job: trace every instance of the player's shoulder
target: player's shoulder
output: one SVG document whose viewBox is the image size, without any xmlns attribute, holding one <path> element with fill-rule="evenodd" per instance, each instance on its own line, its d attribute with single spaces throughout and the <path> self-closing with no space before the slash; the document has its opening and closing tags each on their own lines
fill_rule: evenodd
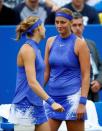
<svg viewBox="0 0 102 131">
<path fill-rule="evenodd" d="M 51 36 L 53 37 L 49 37 L 47 40 L 47 42 L 53 42 L 55 40 L 56 36 Z"/>
<path fill-rule="evenodd" d="M 51 36 L 53 37 L 49 37 L 47 40 L 47 41 L 46 45 L 50 48 L 51 47 L 53 43 L 56 38 L 56 36 Z"/>
<path fill-rule="evenodd" d="M 77 46 L 82 47 L 87 46 L 86 41 L 85 40 L 78 37 L 77 36 L 76 42 Z"/>
</svg>

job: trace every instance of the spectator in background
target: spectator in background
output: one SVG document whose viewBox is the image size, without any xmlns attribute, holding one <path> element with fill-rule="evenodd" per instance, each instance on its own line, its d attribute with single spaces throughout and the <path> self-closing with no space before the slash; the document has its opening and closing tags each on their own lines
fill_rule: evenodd
<svg viewBox="0 0 102 131">
<path fill-rule="evenodd" d="M 17 13 L 12 9 L 6 6 L 5 6 L 3 2 L 5 1 L 1 0 L 0 1 L 0 25 L 15 25 L 19 23 L 20 21 L 20 17 L 18 13 Z"/>
<path fill-rule="evenodd" d="M 66 4 L 70 3 L 72 0 L 41 0 L 39 1 L 44 3 L 44 1 L 46 5 L 51 8 L 52 11 L 57 11 L 58 9 Z"/>
<path fill-rule="evenodd" d="M 100 24 L 102 24 L 102 0 L 86 0 L 87 4 L 91 5 L 92 6 L 97 10 L 99 18 Z"/>
<path fill-rule="evenodd" d="M 29 16 L 36 16 L 40 17 L 40 19 L 44 22 L 47 16 L 49 11 L 48 10 L 44 5 L 40 4 L 39 5 L 39 0 L 24 0 L 26 1 L 19 4 L 14 8 L 16 12 L 18 12 L 20 14 L 21 20 L 23 20 Z"/>
<path fill-rule="evenodd" d="M 84 28 L 82 15 L 79 13 L 73 13 L 72 27 L 72 31 L 78 36 L 82 39 L 85 40 L 90 50 L 90 55 L 91 53 L 90 57 L 92 69 L 91 77 L 91 81 L 90 86 L 88 98 L 93 101 L 96 102 L 94 101 L 99 101 L 99 97 L 98 94 L 102 86 L 102 62 L 99 57 L 99 54 L 95 45 L 95 42 L 91 40 L 87 39 L 84 38 L 82 34 L 83 34 L 83 32 Z"/>
<path fill-rule="evenodd" d="M 74 12 L 80 12 L 82 14 L 83 18 L 84 25 L 91 24 L 99 24 L 99 20 L 97 10 L 96 12 L 95 8 L 90 6 L 85 3 L 85 0 L 71 0 L 73 1 L 69 4 L 65 5 L 65 7 L 70 9 Z"/>
<path fill-rule="evenodd" d="M 71 3 L 65 5 L 64 8 L 67 8 L 73 11 L 74 12 L 80 12 L 82 14 L 84 21 L 83 20 L 84 24 L 84 25 L 91 24 L 99 24 L 99 19 L 98 14 L 94 7 L 92 7 L 86 4 L 85 1 L 86 0 L 72 0 L 72 2 L 69 2 Z M 52 13 L 51 16 L 50 14 L 46 20 L 46 24 L 54 24 L 54 21 L 55 13 Z"/>
</svg>

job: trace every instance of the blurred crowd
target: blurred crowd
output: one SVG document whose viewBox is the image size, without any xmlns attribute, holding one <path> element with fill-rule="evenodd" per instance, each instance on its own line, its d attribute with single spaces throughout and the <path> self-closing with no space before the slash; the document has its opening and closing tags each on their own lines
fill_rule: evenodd
<svg viewBox="0 0 102 131">
<path fill-rule="evenodd" d="M 102 0 L 0 0 L 0 25 L 15 25 L 20 24 L 18 23 L 26 18 L 26 17 L 31 16 L 39 16 L 44 23 L 47 24 L 54 24 L 54 19 L 56 10 L 57 10 L 62 7 L 68 8 L 72 10 L 74 12 L 79 12 L 82 14 L 84 22 L 84 25 L 91 24 L 102 24 Z"/>
</svg>

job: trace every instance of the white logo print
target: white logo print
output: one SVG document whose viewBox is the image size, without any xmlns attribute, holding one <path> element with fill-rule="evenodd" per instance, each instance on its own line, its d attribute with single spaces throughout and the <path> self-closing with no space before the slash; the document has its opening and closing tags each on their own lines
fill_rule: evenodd
<svg viewBox="0 0 102 131">
<path fill-rule="evenodd" d="M 60 47 L 63 47 L 65 45 L 61 44 L 60 43 Z"/>
</svg>

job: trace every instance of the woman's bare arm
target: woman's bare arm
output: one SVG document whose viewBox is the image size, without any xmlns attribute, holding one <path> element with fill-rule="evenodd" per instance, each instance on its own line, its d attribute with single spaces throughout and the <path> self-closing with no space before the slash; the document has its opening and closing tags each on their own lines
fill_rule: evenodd
<svg viewBox="0 0 102 131">
<path fill-rule="evenodd" d="M 48 81 L 50 76 L 50 70 L 49 59 L 49 55 L 52 44 L 55 38 L 56 37 L 50 37 L 47 41 L 46 45 L 45 54 L 45 59 L 44 59 L 46 67 L 45 70 L 44 78 L 45 82 L 45 86 Z"/>
<path fill-rule="evenodd" d="M 87 97 L 89 89 L 90 81 L 90 55 L 89 50 L 85 41 L 80 39 L 79 39 L 75 42 L 77 42 L 76 45 L 76 52 L 79 58 L 80 66 L 81 68 L 82 80 L 81 95 L 81 96 L 86 97 Z"/>
<path fill-rule="evenodd" d="M 44 90 L 42 88 L 36 79 L 35 63 L 35 56 L 36 58 L 33 48 L 26 44 L 27 45 L 24 45 L 21 51 L 21 55 L 22 55 L 23 62 L 25 69 L 28 82 L 29 85 L 36 94 L 42 98 L 42 99 L 47 100 L 49 96 L 48 96 Z"/>
<path fill-rule="evenodd" d="M 76 114 L 77 114 L 77 119 L 79 119 L 79 120 L 83 118 L 85 116 L 83 116 L 86 111 L 85 105 L 86 103 L 88 93 L 89 89 L 90 79 L 90 55 L 89 50 L 86 43 L 84 43 L 86 42 L 80 39 L 79 38 L 76 42 L 75 51 L 79 59 L 81 70 L 82 79 L 81 88 L 81 94 L 80 98 L 79 103 Z M 84 101 L 82 100 L 83 98 L 84 100 Z"/>
<path fill-rule="evenodd" d="M 39 96 L 44 100 L 48 102 L 49 97 L 51 101 L 54 99 L 51 99 L 40 85 L 36 78 L 35 62 L 35 58 L 36 58 L 33 48 L 26 44 L 22 47 L 21 52 L 21 54 L 23 62 L 25 69 L 28 82 L 29 85 L 35 93 Z M 57 111 L 61 111 L 60 112 L 64 111 L 64 108 L 59 104 L 53 101 L 53 103 L 51 102 L 50 104 L 53 109 Z"/>
</svg>

